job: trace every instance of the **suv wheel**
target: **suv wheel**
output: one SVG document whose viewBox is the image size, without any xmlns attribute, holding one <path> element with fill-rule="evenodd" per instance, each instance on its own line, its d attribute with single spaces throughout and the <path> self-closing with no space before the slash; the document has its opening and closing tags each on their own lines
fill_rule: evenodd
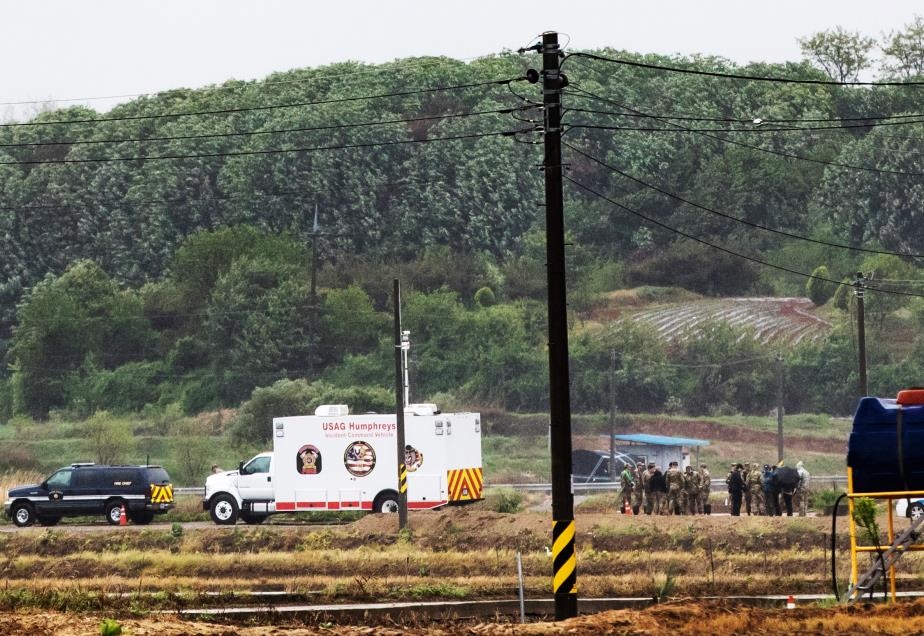
<svg viewBox="0 0 924 636">
<path fill-rule="evenodd" d="M 134 524 L 141 525 L 147 525 L 151 523 L 154 518 L 154 513 L 149 511 L 140 511 L 132 513 L 128 513 L 128 517 Z"/>
<path fill-rule="evenodd" d="M 924 514 L 924 507 L 921 503 L 915 502 L 910 507 L 908 511 L 908 515 L 912 520 L 916 520 Z"/>
<path fill-rule="evenodd" d="M 214 523 L 221 525 L 235 525 L 239 512 L 237 504 L 232 496 L 225 494 L 220 494 L 213 499 L 210 508 L 210 515 Z"/>
<path fill-rule="evenodd" d="M 21 503 L 15 505 L 12 509 L 12 517 L 15 524 L 20 527 L 25 527 L 30 526 L 35 522 L 36 517 L 31 505 L 27 503 Z"/>
<path fill-rule="evenodd" d="M 123 503 L 119 501 L 112 501 L 107 504 L 105 510 L 105 515 L 107 522 L 111 525 L 120 525 Z"/>
</svg>

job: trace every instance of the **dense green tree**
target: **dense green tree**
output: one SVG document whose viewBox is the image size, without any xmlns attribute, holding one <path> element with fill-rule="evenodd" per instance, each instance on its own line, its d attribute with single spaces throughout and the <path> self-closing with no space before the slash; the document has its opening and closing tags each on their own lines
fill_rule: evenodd
<svg viewBox="0 0 924 636">
<path fill-rule="evenodd" d="M 883 70 L 896 77 L 912 78 L 924 75 L 924 17 L 916 14 L 912 22 L 905 25 L 904 30 L 891 32 L 886 36 L 882 49 L 883 53 L 887 56 L 882 65 Z"/>
<path fill-rule="evenodd" d="M 875 40 L 856 32 L 849 32 L 839 26 L 832 30 L 818 32 L 810 36 L 798 39 L 804 57 L 822 68 L 833 80 L 841 82 L 856 81 L 861 73 L 869 68 L 871 64 L 870 54 L 875 44 Z"/>
<path fill-rule="evenodd" d="M 7 357 L 16 370 L 24 407 L 33 416 L 45 418 L 50 408 L 65 406 L 68 380 L 72 374 L 83 375 L 89 368 L 113 369 L 127 362 L 146 359 L 150 328 L 142 312 L 142 305 L 136 294 L 121 290 L 94 262 L 80 261 L 59 277 L 49 276 L 34 288 L 19 310 L 19 323 L 14 333 L 13 345 Z"/>
</svg>

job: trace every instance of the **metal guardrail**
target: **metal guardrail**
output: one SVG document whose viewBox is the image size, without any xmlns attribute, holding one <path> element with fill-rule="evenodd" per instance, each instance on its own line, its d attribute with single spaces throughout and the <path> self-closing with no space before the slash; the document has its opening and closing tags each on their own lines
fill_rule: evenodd
<svg viewBox="0 0 924 636">
<path fill-rule="evenodd" d="M 846 490 L 847 484 L 847 479 L 845 475 L 834 475 L 830 476 L 811 476 L 811 488 L 816 491 L 829 489 L 840 490 Z M 485 483 L 486 487 L 493 488 L 507 488 L 517 490 L 533 491 L 538 492 L 551 491 L 551 483 L 501 484 Z M 579 483 L 575 482 L 574 487 L 575 491 L 600 491 L 619 490 L 619 482 L 605 482 Z M 204 495 L 204 486 L 198 487 L 174 487 L 174 493 L 178 495 Z M 712 478 L 711 483 L 711 490 L 720 491 L 725 489 L 725 478 Z"/>
<path fill-rule="evenodd" d="M 845 475 L 832 475 L 830 476 L 811 476 L 810 486 L 812 490 L 819 490 L 834 489 L 847 490 L 847 479 Z M 574 482 L 574 491 L 601 491 L 618 490 L 620 486 L 619 482 L 594 482 L 584 483 Z M 498 484 L 486 483 L 486 487 L 503 488 L 541 492 L 546 491 L 551 491 L 551 483 L 513 484 Z M 722 478 L 712 478 L 711 483 L 711 489 L 715 491 L 725 490 L 726 486 L 724 477 Z"/>
</svg>

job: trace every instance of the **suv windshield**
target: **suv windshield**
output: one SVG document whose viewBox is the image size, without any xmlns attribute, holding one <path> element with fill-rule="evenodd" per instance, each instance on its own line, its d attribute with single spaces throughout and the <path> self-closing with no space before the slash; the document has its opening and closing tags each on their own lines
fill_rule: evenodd
<svg viewBox="0 0 924 636">
<path fill-rule="evenodd" d="M 71 468 L 59 470 L 47 479 L 47 485 L 48 489 L 62 489 L 70 486 L 72 473 L 72 469 Z"/>
</svg>

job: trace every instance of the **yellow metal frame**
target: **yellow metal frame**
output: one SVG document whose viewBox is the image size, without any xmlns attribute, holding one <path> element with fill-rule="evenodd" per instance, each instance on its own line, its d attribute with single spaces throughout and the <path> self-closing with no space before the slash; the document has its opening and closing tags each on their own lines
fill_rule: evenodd
<svg viewBox="0 0 924 636">
<path fill-rule="evenodd" d="M 906 491 L 859 493 L 853 493 L 853 483 L 852 468 L 848 466 L 847 471 L 848 490 L 847 494 L 851 553 L 851 570 L 850 585 L 855 587 L 858 583 L 859 571 L 857 555 L 862 552 L 875 552 L 876 548 L 872 546 L 861 546 L 857 544 L 857 531 L 853 513 L 854 505 L 852 499 L 862 497 L 877 499 L 886 499 L 888 510 L 888 545 L 893 545 L 895 538 L 893 512 L 893 500 L 911 497 L 924 497 L 924 491 Z M 896 601 L 895 565 L 889 567 L 889 578 L 891 597 L 891 603 Z M 906 551 L 924 551 L 924 545 L 912 545 L 902 549 Z"/>
</svg>

